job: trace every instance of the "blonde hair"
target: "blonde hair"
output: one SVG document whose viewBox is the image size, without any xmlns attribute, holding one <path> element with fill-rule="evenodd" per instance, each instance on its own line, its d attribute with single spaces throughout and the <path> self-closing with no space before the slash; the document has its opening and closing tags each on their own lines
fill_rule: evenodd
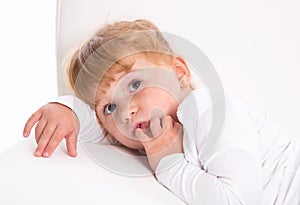
<svg viewBox="0 0 300 205">
<path fill-rule="evenodd" d="M 157 26 L 148 20 L 140 19 L 141 20 L 127 21 L 121 21 L 105 25 L 95 32 L 93 36 L 75 51 L 69 62 L 67 69 L 70 84 L 76 95 L 93 108 L 95 108 L 95 96 L 100 84 L 103 86 L 109 86 L 110 81 L 114 81 L 113 74 L 125 71 L 129 71 L 134 63 L 133 61 L 123 61 L 122 58 L 138 53 L 144 53 L 147 57 L 151 57 L 154 61 L 162 63 L 161 61 L 167 62 L 174 54 L 169 44 Z"/>
</svg>

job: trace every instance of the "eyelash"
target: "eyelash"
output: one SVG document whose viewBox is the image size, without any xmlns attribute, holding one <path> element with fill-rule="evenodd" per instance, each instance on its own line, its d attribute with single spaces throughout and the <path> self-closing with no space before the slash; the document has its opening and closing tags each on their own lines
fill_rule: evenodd
<svg viewBox="0 0 300 205">
<path fill-rule="evenodd" d="M 105 105 L 103 109 L 103 113 L 106 115 L 110 115 L 117 107 L 117 105 L 113 103 L 108 103 L 110 104 Z M 106 113 L 106 109 L 110 106 L 114 106 L 114 108 L 111 112 L 110 110 L 110 113 Z"/>
<path fill-rule="evenodd" d="M 141 80 L 135 80 L 131 81 L 131 83 L 129 85 L 129 92 L 133 92 L 137 90 L 141 85 L 142 81 L 141 83 Z M 134 85 L 136 86 L 137 84 L 135 83 L 139 83 L 138 84 L 137 88 L 132 88 L 135 90 L 131 90 L 131 86 Z"/>
</svg>

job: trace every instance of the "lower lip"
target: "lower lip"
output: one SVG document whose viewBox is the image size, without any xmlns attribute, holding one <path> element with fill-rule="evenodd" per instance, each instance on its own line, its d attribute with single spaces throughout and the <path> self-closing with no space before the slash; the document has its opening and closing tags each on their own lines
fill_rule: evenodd
<svg viewBox="0 0 300 205">
<path fill-rule="evenodd" d="M 147 128 L 146 123 L 142 123 L 140 127 L 142 130 L 143 128 L 143 130 Z"/>
</svg>

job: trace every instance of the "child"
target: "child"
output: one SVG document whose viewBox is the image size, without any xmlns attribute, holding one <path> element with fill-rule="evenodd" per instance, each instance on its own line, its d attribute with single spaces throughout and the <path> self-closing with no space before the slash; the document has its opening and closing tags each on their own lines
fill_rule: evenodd
<svg viewBox="0 0 300 205">
<path fill-rule="evenodd" d="M 38 146 L 35 152 L 35 156 L 49 157 L 62 139 L 66 138 L 68 151 L 71 156 L 76 156 L 76 144 L 79 127 L 81 140 L 93 142 L 100 141 L 104 143 L 119 143 L 132 149 L 144 149 L 157 180 L 189 204 L 300 204 L 300 198 L 300 147 L 299 143 L 286 138 L 280 129 L 274 125 L 263 115 L 259 114 L 227 95 L 225 97 L 226 117 L 221 136 L 214 150 L 205 158 L 199 157 L 208 137 L 212 122 L 213 107 L 208 94 L 203 88 L 195 89 L 192 84 L 190 71 L 184 59 L 174 54 L 168 43 L 155 25 L 147 20 L 137 20 L 132 22 L 122 21 L 107 25 L 98 30 L 95 35 L 78 49 L 71 58 L 68 68 L 70 82 L 75 93 L 80 99 L 74 98 L 74 105 L 69 101 L 71 97 L 61 97 L 58 103 L 47 104 L 34 113 L 25 125 L 24 136 L 28 136 L 33 126 L 37 123 L 35 136 Z M 103 139 L 98 123 L 103 127 L 106 133 Z M 76 113 L 74 117 L 71 107 Z"/>
</svg>

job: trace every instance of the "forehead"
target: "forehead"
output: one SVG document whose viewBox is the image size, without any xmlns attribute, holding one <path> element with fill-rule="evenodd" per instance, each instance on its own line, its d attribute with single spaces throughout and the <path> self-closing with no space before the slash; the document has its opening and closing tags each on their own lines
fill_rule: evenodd
<svg viewBox="0 0 300 205">
<path fill-rule="evenodd" d="M 115 63 L 111 68 L 107 70 L 100 81 L 99 85 L 98 90 L 101 93 L 105 93 L 107 89 L 111 86 L 111 84 L 117 81 L 124 75 L 133 70 L 145 68 L 150 67 L 155 67 L 158 65 L 164 65 L 164 67 L 168 67 L 168 64 L 166 59 L 161 54 L 157 54 L 151 53 L 152 54 L 142 53 L 137 53 L 139 54 L 134 54 L 123 58 Z"/>
<path fill-rule="evenodd" d="M 124 72 L 119 74 L 115 81 L 111 83 L 111 86 L 106 88 L 104 93 L 98 93 L 98 103 L 106 101 L 106 103 L 110 103 L 110 101 L 118 101 L 118 99 L 125 99 L 124 96 L 131 96 L 129 89 L 133 82 L 137 80 L 142 81 L 143 88 L 148 87 L 158 87 L 162 89 L 167 89 L 171 91 L 175 88 L 178 82 L 175 72 L 171 69 L 154 66 L 155 67 L 150 67 L 134 69 L 127 73 Z"/>
<path fill-rule="evenodd" d="M 154 67 L 171 68 L 171 56 L 168 56 L 157 53 L 137 53 L 139 54 L 134 54 L 123 58 L 117 62 L 105 73 L 100 81 L 95 98 L 96 106 L 101 100 L 106 98 L 110 98 L 113 93 L 114 89 L 121 79 L 129 73 L 133 71 L 139 70 L 141 69 Z"/>
</svg>

